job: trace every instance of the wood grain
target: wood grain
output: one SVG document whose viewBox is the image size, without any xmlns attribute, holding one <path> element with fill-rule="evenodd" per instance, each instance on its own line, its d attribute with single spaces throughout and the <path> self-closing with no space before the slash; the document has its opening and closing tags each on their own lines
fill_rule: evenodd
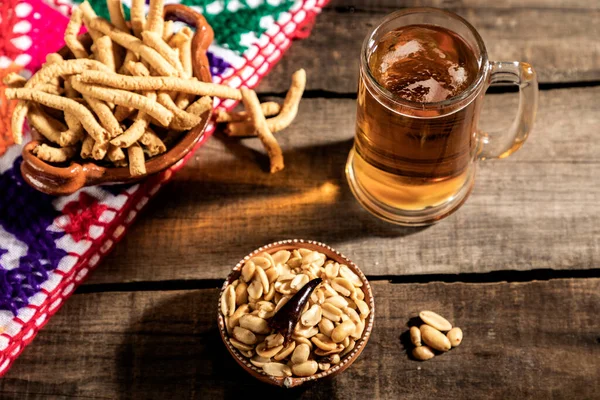
<svg viewBox="0 0 600 400">
<path fill-rule="evenodd" d="M 291 74 L 300 67 L 307 69 L 308 89 L 348 93 L 356 92 L 359 67 L 359 55 L 364 36 L 388 14 L 404 7 L 431 6 L 443 8 L 457 13 L 467 19 L 480 33 L 485 43 L 491 60 L 504 61 L 528 61 L 536 68 L 541 82 L 600 81 L 600 43 L 597 39 L 600 35 L 600 7 L 597 2 L 578 1 L 573 3 L 536 1 L 489 2 L 484 0 L 412 0 L 399 2 L 391 0 L 358 3 L 350 0 L 333 0 L 317 19 L 312 35 L 305 40 L 297 41 L 259 87 L 260 92 L 281 92 L 287 90 Z"/>
<path fill-rule="evenodd" d="M 598 374 L 600 370 L 600 319 L 600 279 L 560 280 L 514 284 L 454 284 L 432 283 L 428 285 L 375 283 L 376 319 L 374 332 L 364 352 L 355 364 L 337 378 L 289 391 L 277 390 L 255 381 L 233 362 L 220 340 L 216 325 L 217 289 L 160 292 L 106 293 L 75 295 L 49 323 L 0 382 L 0 396 L 4 399 L 24 399 L 50 397 L 145 399 L 186 398 L 190 399 L 245 398 L 247 393 L 261 393 L 268 398 L 285 395 L 294 398 L 326 399 L 377 398 L 385 399 L 464 398 L 594 398 L 600 389 Z M 412 360 L 405 353 L 407 324 L 423 309 L 435 309 L 464 330 L 465 338 L 460 347 L 424 363 Z"/>
<path fill-rule="evenodd" d="M 99 283 L 185 279 L 223 279 L 240 258 L 261 245 L 280 239 L 301 238 L 323 241 L 346 254 L 369 275 L 449 274 L 505 270 L 598 268 L 600 257 L 600 181 L 597 177 L 600 160 L 600 143 L 595 139 L 600 125 L 600 88 L 543 91 L 541 95 L 539 116 L 530 139 L 519 152 L 505 160 L 481 162 L 474 192 L 462 209 L 439 224 L 425 229 L 403 229 L 381 222 L 360 208 L 347 188 L 343 168 L 353 138 L 355 101 L 350 99 L 303 99 L 297 119 L 289 129 L 277 135 L 285 152 L 286 170 L 274 175 L 267 173 L 268 161 L 257 139 L 230 140 L 218 135 L 210 140 L 159 194 L 151 203 L 123 240 L 86 283 Z M 485 111 L 486 126 L 508 126 L 517 100 L 514 94 L 488 95 Z"/>
</svg>

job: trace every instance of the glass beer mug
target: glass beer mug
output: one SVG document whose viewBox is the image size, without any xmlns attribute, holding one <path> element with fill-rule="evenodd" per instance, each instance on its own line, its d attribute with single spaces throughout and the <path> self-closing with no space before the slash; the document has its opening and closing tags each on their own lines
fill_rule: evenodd
<svg viewBox="0 0 600 400">
<path fill-rule="evenodd" d="M 536 73 L 529 64 L 521 62 L 489 62 L 484 42 L 476 30 L 464 19 L 452 13 L 432 8 L 400 10 L 390 15 L 365 38 L 361 51 L 355 142 L 346 164 L 346 174 L 351 190 L 361 205 L 377 217 L 396 224 L 414 226 L 431 224 L 449 215 L 462 205 L 473 188 L 476 165 L 480 159 L 506 157 L 521 147 L 530 132 L 537 111 L 538 89 Z M 477 127 L 484 96 L 488 86 L 497 84 L 513 84 L 519 87 L 520 102 L 516 118 L 508 131 L 490 134 L 478 131 Z"/>
</svg>

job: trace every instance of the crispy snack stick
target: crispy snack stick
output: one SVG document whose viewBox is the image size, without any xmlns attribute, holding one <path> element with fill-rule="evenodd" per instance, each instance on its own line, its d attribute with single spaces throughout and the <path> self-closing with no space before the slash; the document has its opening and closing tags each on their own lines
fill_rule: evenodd
<svg viewBox="0 0 600 400">
<path fill-rule="evenodd" d="M 25 84 L 25 88 L 33 88 L 38 85 L 53 81 L 58 78 L 80 73 L 85 69 L 90 69 L 107 70 L 106 66 L 98 61 L 87 59 L 80 59 L 76 60 L 69 60 L 54 64 L 45 66 L 41 69 Z M 28 110 L 28 104 L 24 101 L 19 101 L 13 111 L 11 122 L 11 129 L 13 136 L 13 141 L 17 144 L 22 144 L 23 126 Z"/>
<path fill-rule="evenodd" d="M 166 126 L 170 123 L 174 114 L 156 102 L 151 100 L 146 97 L 133 92 L 118 89 L 106 88 L 101 86 L 83 83 L 80 80 L 79 76 L 73 79 L 73 87 L 82 94 L 119 105 L 131 106 L 148 114 L 155 118 L 162 124 Z"/>
<path fill-rule="evenodd" d="M 192 60 L 192 52 L 191 48 L 193 35 L 193 31 L 188 27 L 184 27 L 170 38 L 168 42 L 169 46 L 179 51 L 179 57 L 186 77 L 193 77 Z"/>
<path fill-rule="evenodd" d="M 125 20 L 123 8 L 121 0 L 107 0 L 107 5 L 110 17 L 111 23 L 121 30 L 126 31 L 124 32 L 129 32 L 129 28 Z"/>
<path fill-rule="evenodd" d="M 3 82 L 4 85 L 10 88 L 20 88 L 24 87 L 27 81 L 24 77 L 15 72 L 10 73 L 4 77 Z"/>
<path fill-rule="evenodd" d="M 33 150 L 33 154 L 37 156 L 40 159 L 49 162 L 64 162 L 74 157 L 76 153 L 76 148 L 72 146 L 68 147 L 56 148 L 49 146 L 45 144 L 37 145 Z"/>
<path fill-rule="evenodd" d="M 64 81 L 64 92 L 67 98 L 77 98 L 79 97 L 79 93 L 72 87 L 71 81 L 71 77 L 67 77 Z"/>
<path fill-rule="evenodd" d="M 163 77 L 159 76 L 145 77 L 140 77 L 128 76 L 111 73 L 96 73 L 96 71 L 86 71 L 78 77 L 83 82 L 103 85 L 125 90 L 135 91 L 144 90 L 178 91 L 203 96 L 207 96 L 231 99 L 237 100 L 241 100 L 241 93 L 239 89 L 235 89 L 228 86 L 185 79 L 174 77 Z"/>
<path fill-rule="evenodd" d="M 276 117 L 267 120 L 268 126 L 271 132 L 277 132 L 288 127 L 297 115 L 298 107 L 304 91 L 306 83 L 306 74 L 303 68 L 292 74 L 292 82 L 283 104 L 281 111 Z M 242 122 L 233 122 L 228 124 L 226 132 L 229 136 L 249 136 L 257 134 L 255 128 L 248 122 L 244 121 Z"/>
<path fill-rule="evenodd" d="M 27 88 L 34 88 L 38 85 L 47 83 L 53 79 L 77 74 L 81 74 L 85 70 L 92 69 L 101 71 L 112 72 L 108 67 L 99 61 L 88 59 L 77 59 L 73 60 L 66 60 L 62 62 L 45 66 L 32 76 L 25 86 Z"/>
<path fill-rule="evenodd" d="M 76 58 L 88 58 L 89 56 L 88 52 L 78 38 L 79 33 L 81 29 L 82 23 L 82 12 L 79 8 L 75 8 L 72 12 L 71 17 L 69 21 L 65 30 L 64 37 L 65 43 Z"/>
<path fill-rule="evenodd" d="M 147 22 L 145 28 L 146 31 L 153 32 L 157 34 L 162 36 L 163 31 L 163 27 L 164 21 L 163 16 L 164 0 L 150 0 L 148 13 L 147 18 Z"/>
<path fill-rule="evenodd" d="M 148 31 L 142 32 L 143 43 L 147 45 L 155 50 L 163 57 L 174 67 L 179 71 L 183 73 L 183 67 L 180 61 L 176 50 L 172 49 L 166 42 L 164 42 L 160 34 L 154 32 Z"/>
<path fill-rule="evenodd" d="M 162 36 L 163 41 L 168 42 L 174 34 L 173 29 L 173 21 L 169 20 L 165 20 L 163 25 L 163 29 Z"/>
<path fill-rule="evenodd" d="M 204 96 L 199 99 L 190 105 L 186 110 L 186 112 L 199 116 L 201 116 L 205 112 L 212 109 L 213 105 L 213 101 L 211 97 L 207 96 Z"/>
<path fill-rule="evenodd" d="M 105 157 L 109 147 L 110 143 L 108 142 L 101 143 L 97 142 L 95 142 L 93 147 L 92 150 L 92 158 L 96 160 L 101 160 Z"/>
<path fill-rule="evenodd" d="M 133 176 L 145 175 L 146 171 L 144 153 L 142 149 L 139 144 L 135 143 L 127 149 L 128 153 L 129 165 L 130 174 Z"/>
<path fill-rule="evenodd" d="M 86 159 L 91 158 L 92 154 L 92 152 L 95 142 L 93 138 L 89 135 L 88 136 L 87 134 L 82 143 L 82 148 L 81 146 L 80 154 L 81 158 Z"/>
<path fill-rule="evenodd" d="M 95 41 L 95 53 L 97 60 L 101 62 L 107 66 L 111 71 L 115 72 L 115 60 L 113 50 L 113 43 L 110 37 L 106 35 L 103 35 Z"/>
<path fill-rule="evenodd" d="M 275 138 L 269 129 L 268 125 L 260 107 L 260 103 L 256 94 L 253 90 L 246 88 L 241 88 L 243 102 L 249 114 L 258 136 L 268 153 L 270 160 L 270 172 L 274 173 L 284 168 L 284 163 L 281 149 Z"/>
<path fill-rule="evenodd" d="M 141 143 L 146 147 L 148 152 L 151 157 L 166 152 L 166 147 L 162 140 L 161 140 L 149 127 L 139 141 Z"/>
<path fill-rule="evenodd" d="M 109 106 L 103 101 L 88 95 L 84 94 L 83 98 L 94 112 L 97 116 L 99 120 L 101 125 L 105 128 L 108 133 L 109 137 L 108 138 L 109 140 L 122 134 L 123 132 L 120 125 Z"/>
<path fill-rule="evenodd" d="M 150 116 L 141 110 L 138 114 L 136 119 L 130 127 L 121 135 L 111 141 L 113 145 L 126 148 L 131 146 L 134 143 L 139 140 L 146 130 L 150 121 Z M 148 76 L 149 72 L 145 66 L 141 63 L 130 62 L 127 66 L 130 73 L 137 76 Z M 148 91 L 143 94 L 154 102 L 157 97 L 156 92 L 152 91 Z"/>
<path fill-rule="evenodd" d="M 200 117 L 182 110 L 178 108 L 174 102 L 171 98 L 168 93 L 164 92 L 159 92 L 157 99 L 158 103 L 162 105 L 174 114 L 174 118 L 169 126 L 170 129 L 179 130 L 179 131 L 188 130 L 196 126 L 201 121 Z"/>
<path fill-rule="evenodd" d="M 83 11 L 84 23 L 90 29 L 97 30 L 111 38 L 115 42 L 129 50 L 137 54 L 143 59 L 147 61 L 160 75 L 171 76 L 178 76 L 179 72 L 157 52 L 148 46 L 144 45 L 142 41 L 136 37 L 120 30 L 105 20 L 88 13 L 83 6 L 88 2 L 84 2 L 80 7 Z"/>
<path fill-rule="evenodd" d="M 94 116 L 86 107 L 74 100 L 50 94 L 35 89 L 24 88 L 20 89 L 6 89 L 5 92 L 7 99 L 15 99 L 33 101 L 44 105 L 48 107 L 59 109 L 65 112 L 71 112 L 81 123 L 86 131 L 97 141 L 103 142 L 107 141 L 108 134 L 104 129 L 96 120 Z"/>
<path fill-rule="evenodd" d="M 132 3 L 130 11 L 131 21 L 132 28 L 135 36 L 141 39 L 141 32 L 145 30 L 146 21 L 144 8 L 145 4 L 145 0 L 132 0 Z"/>
<path fill-rule="evenodd" d="M 60 141 L 61 132 L 67 129 L 66 126 L 56 119 L 46 114 L 39 105 L 36 104 L 30 108 L 28 115 L 28 119 L 32 126 L 48 140 L 59 145 Z"/>
<path fill-rule="evenodd" d="M 219 109 L 216 113 L 216 123 L 233 122 L 246 121 L 250 118 L 246 111 L 234 112 L 229 112 L 225 110 Z M 281 107 L 278 103 L 274 102 L 265 102 L 261 104 L 261 109 L 265 117 L 268 117 L 276 115 L 281 111 Z"/>
<path fill-rule="evenodd" d="M 69 112 L 64 113 L 66 123 L 68 128 L 68 129 L 60 133 L 59 145 L 63 147 L 73 145 L 77 143 L 83 139 L 85 135 L 85 132 L 82 125 L 73 114 Z"/>
<path fill-rule="evenodd" d="M 125 160 L 125 154 L 121 148 L 111 145 L 110 145 L 107 152 L 106 156 L 108 160 L 114 163 Z"/>
</svg>

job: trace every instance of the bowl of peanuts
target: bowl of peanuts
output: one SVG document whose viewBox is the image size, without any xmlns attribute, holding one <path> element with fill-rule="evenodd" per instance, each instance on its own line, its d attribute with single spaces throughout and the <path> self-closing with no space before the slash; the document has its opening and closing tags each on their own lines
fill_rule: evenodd
<svg viewBox="0 0 600 400">
<path fill-rule="evenodd" d="M 276 242 L 259 248 L 248 255 L 237 264 L 224 283 L 220 293 L 218 305 L 218 324 L 221 337 L 227 349 L 239 365 L 254 377 L 266 383 L 288 388 L 343 372 L 358 358 L 367 343 L 373 329 L 374 317 L 374 300 L 370 284 L 357 266 L 343 255 L 326 245 L 318 242 L 295 239 Z"/>
<path fill-rule="evenodd" d="M 201 14 L 183 5 L 171 4 L 164 6 L 161 0 L 152 0 L 148 14 L 144 15 L 144 1 L 134 1 L 131 22 L 124 20 L 120 1 L 107 0 L 111 21 L 98 17 L 87 1 L 75 8 L 65 32 L 66 47 L 49 55 L 43 67 L 27 81 L 15 75 L 6 92 L 8 97 L 19 100 L 13 114 L 12 128 L 15 143 L 21 143 L 23 121 L 27 118 L 32 129 L 32 141 L 24 146 L 21 170 L 25 181 L 42 192 L 54 195 L 69 195 L 84 186 L 115 183 L 130 183 L 164 170 L 181 160 L 202 138 L 212 114 L 213 96 L 241 98 L 238 92 L 224 86 L 213 84 L 206 52 L 213 39 L 213 31 Z M 175 33 L 172 26 L 176 20 L 196 28 L 186 26 Z M 86 27 L 89 32 L 79 36 L 81 27 Z"/>
</svg>

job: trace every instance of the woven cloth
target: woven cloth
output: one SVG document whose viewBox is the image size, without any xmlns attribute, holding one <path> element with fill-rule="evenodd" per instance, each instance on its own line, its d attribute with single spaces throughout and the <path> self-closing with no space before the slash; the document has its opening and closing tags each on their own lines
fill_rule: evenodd
<svg viewBox="0 0 600 400">
<path fill-rule="evenodd" d="M 138 184 L 126 186 L 106 186 L 85 188 L 70 196 L 54 197 L 37 192 L 25 183 L 20 174 L 21 146 L 12 145 L 10 137 L 10 116 L 15 104 L 6 100 L 0 88 L 0 377 L 6 372 L 12 363 L 76 288 L 123 236 L 142 208 L 189 158 L 193 152 L 171 168 Z M 182 0 L 181 2 L 203 13 L 215 30 L 215 42 L 208 51 L 214 81 L 236 87 L 244 86 L 255 87 L 287 50 L 293 39 L 307 37 L 316 15 L 328 0 Z M 5 0 L 0 9 L 0 77 L 12 71 L 19 71 L 26 76 L 35 72 L 44 61 L 46 54 L 64 46 L 62 35 L 74 4 L 68 0 Z M 107 13 L 104 0 L 90 1 L 99 15 Z M 209 138 L 214 130 L 214 125 L 210 124 L 206 134 L 196 149 Z M 228 109 L 235 106 L 235 102 L 228 100 L 215 104 Z M 126 13 L 131 0 L 124 0 Z"/>
</svg>

